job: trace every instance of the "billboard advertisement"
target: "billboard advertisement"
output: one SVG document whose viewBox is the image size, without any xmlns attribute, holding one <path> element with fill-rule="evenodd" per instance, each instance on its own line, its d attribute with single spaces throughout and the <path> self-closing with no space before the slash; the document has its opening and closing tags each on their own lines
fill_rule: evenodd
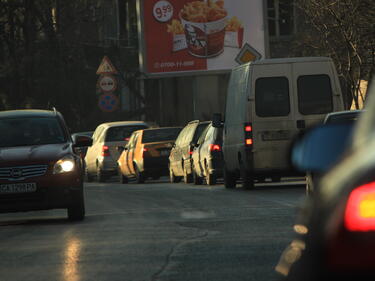
<svg viewBox="0 0 375 281">
<path fill-rule="evenodd" d="M 143 58 L 141 62 L 144 72 L 151 74 L 176 73 L 204 71 L 216 71 L 229 70 L 239 64 L 238 59 L 239 54 L 247 48 L 257 53 L 257 58 L 265 56 L 265 46 L 263 0 L 207 0 L 203 1 L 185 0 L 142 0 L 141 16 L 143 27 L 141 33 L 143 49 Z"/>
</svg>

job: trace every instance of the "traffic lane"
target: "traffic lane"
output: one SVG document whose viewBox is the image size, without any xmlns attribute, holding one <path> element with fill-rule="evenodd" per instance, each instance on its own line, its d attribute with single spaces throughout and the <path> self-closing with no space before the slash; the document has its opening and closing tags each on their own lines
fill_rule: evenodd
<svg viewBox="0 0 375 281">
<path fill-rule="evenodd" d="M 185 280 L 193 275 L 195 280 L 210 280 L 216 273 L 221 276 L 213 277 L 219 280 L 271 280 L 267 276 L 273 276 L 273 267 L 285 244 L 290 241 L 284 237 L 290 232 L 293 216 L 290 205 L 303 193 L 302 188 L 275 188 L 264 198 L 266 189 L 256 190 L 250 192 L 239 190 L 229 191 L 220 186 L 209 187 L 203 186 L 198 187 L 181 184 L 174 185 L 163 182 L 140 185 L 90 184 L 86 186 L 87 217 L 83 223 L 72 223 L 65 221 L 65 211 L 50 211 L 1 215 L 0 241 L 1 275 L 13 280 L 175 280 Z M 277 231 L 286 241 L 275 242 L 274 232 L 270 228 Z M 275 204 L 274 190 L 283 201 Z M 207 264 L 193 259 L 199 254 Z M 262 222 L 269 212 L 268 223 Z M 252 262 L 254 254 L 259 257 Z M 249 279 L 249 274 L 253 275 L 255 279 Z"/>
</svg>

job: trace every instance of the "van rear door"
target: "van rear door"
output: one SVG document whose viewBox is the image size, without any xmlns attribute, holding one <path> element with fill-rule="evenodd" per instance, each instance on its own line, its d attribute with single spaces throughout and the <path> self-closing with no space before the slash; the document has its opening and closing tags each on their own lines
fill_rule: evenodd
<svg viewBox="0 0 375 281">
<path fill-rule="evenodd" d="M 344 110 L 341 91 L 339 83 L 336 78 L 337 77 L 332 60 L 326 59 L 326 60 L 311 62 L 298 62 L 292 64 L 292 70 L 294 79 L 293 84 L 293 89 L 295 94 L 294 98 L 297 102 L 296 119 L 296 127 L 301 130 L 312 126 L 323 121 L 326 114 L 335 111 Z"/>
<path fill-rule="evenodd" d="M 250 102 L 252 119 L 253 139 L 253 158 L 254 168 L 257 172 L 275 170 L 284 170 L 289 169 L 289 149 L 291 141 L 297 132 L 294 122 L 295 118 L 295 105 L 293 99 L 293 94 L 292 69 L 290 63 L 270 64 L 261 64 L 253 65 L 253 69 L 251 77 L 251 85 Z"/>
</svg>

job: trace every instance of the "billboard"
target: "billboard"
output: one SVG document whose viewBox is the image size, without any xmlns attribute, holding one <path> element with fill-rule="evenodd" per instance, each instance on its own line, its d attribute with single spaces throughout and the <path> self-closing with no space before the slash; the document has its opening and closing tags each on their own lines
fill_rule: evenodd
<svg viewBox="0 0 375 281">
<path fill-rule="evenodd" d="M 151 74 L 163 74 L 204 71 L 218 71 L 229 70 L 239 64 L 238 57 L 244 47 L 257 53 L 257 58 L 265 56 L 265 44 L 264 23 L 263 0 L 207 0 L 203 1 L 189 0 L 142 0 L 140 9 L 142 22 L 141 41 L 143 51 L 141 62 L 142 71 Z"/>
</svg>

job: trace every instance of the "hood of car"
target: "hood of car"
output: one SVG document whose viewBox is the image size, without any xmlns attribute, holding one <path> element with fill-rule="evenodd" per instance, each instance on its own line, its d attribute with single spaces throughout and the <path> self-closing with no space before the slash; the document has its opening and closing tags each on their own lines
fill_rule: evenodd
<svg viewBox="0 0 375 281">
<path fill-rule="evenodd" d="M 72 152 L 72 148 L 71 144 L 67 143 L 61 144 L 49 144 L 29 146 L 11 147 L 0 148 L 0 166 L 21 165 L 35 163 L 47 163 L 58 160 L 67 154 Z"/>
</svg>

